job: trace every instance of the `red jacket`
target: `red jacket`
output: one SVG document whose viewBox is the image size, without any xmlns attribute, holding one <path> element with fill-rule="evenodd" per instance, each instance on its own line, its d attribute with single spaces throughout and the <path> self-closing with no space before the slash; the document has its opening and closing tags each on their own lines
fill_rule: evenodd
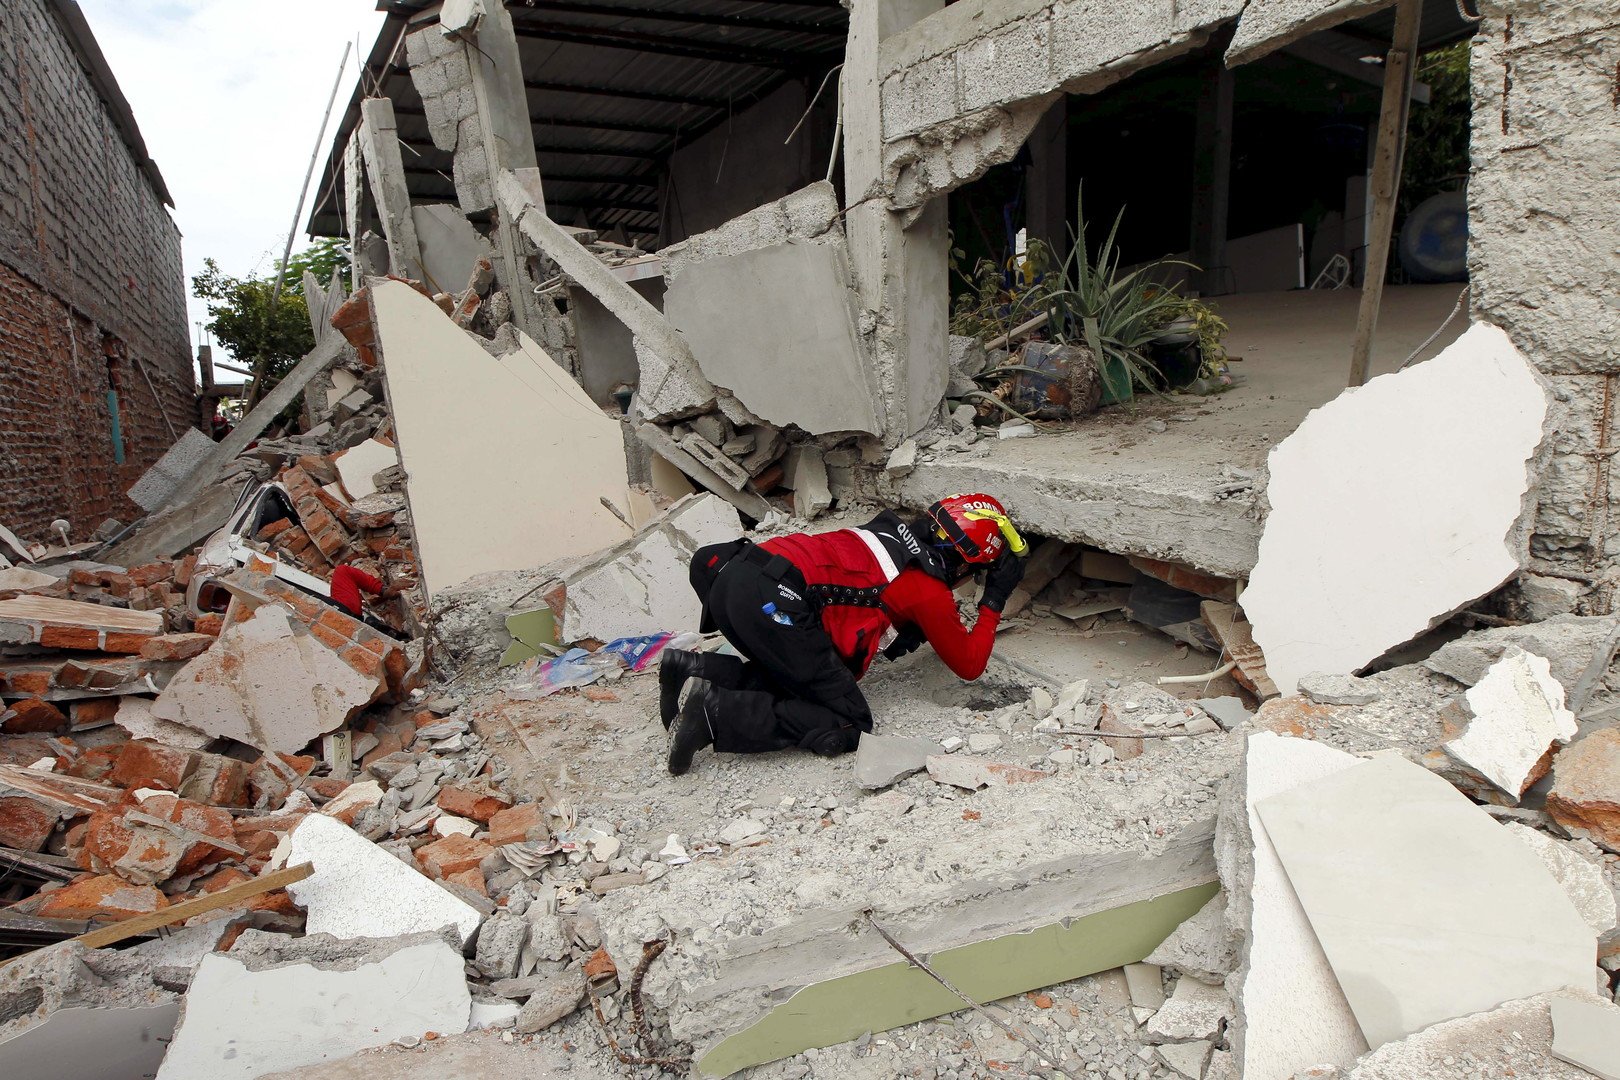
<svg viewBox="0 0 1620 1080">
<path fill-rule="evenodd" d="M 759 546 L 792 562 L 814 594 L 819 586 L 877 591 L 877 607 L 825 602 L 819 618 L 839 653 L 860 676 L 864 675 L 892 627 L 912 626 L 920 630 L 947 666 L 960 678 L 971 680 L 982 675 L 992 650 L 1000 614 L 982 607 L 971 631 L 962 625 L 952 592 L 943 581 L 912 564 L 898 566 L 881 544 L 862 539 L 862 530 L 847 529 L 821 534 L 796 534 L 765 541 Z"/>
<path fill-rule="evenodd" d="M 330 595 L 334 602 L 354 617 L 359 618 L 363 612 L 361 591 L 374 595 L 380 594 L 384 587 L 381 581 L 359 569 L 348 565 L 340 565 L 334 570 L 330 583 Z"/>
</svg>

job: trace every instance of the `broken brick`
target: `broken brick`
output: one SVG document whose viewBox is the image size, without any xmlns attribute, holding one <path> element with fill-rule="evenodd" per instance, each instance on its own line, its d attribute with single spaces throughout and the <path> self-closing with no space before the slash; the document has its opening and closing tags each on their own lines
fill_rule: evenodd
<svg viewBox="0 0 1620 1080">
<path fill-rule="evenodd" d="M 415 854 L 424 871 L 432 878 L 441 880 L 471 868 L 477 868 L 484 857 L 488 856 L 493 850 L 489 844 L 461 834 L 454 834 L 418 849 Z"/>
<path fill-rule="evenodd" d="M 496 811 L 488 820 L 489 831 L 487 839 L 491 845 L 497 847 L 534 840 L 544 840 L 550 837 L 543 808 L 539 802 L 527 802 Z"/>
<path fill-rule="evenodd" d="M 67 717 L 53 704 L 36 697 L 14 703 L 0 715 L 0 731 L 10 734 L 24 734 L 54 731 L 67 726 Z"/>
<path fill-rule="evenodd" d="M 39 802 L 23 796 L 0 796 L 0 846 L 31 852 L 43 851 L 52 833 L 58 817 L 54 812 Z"/>
<path fill-rule="evenodd" d="M 99 919 L 117 921 L 155 912 L 168 906 L 168 898 L 153 886 L 132 884 L 112 875 L 82 877 L 60 889 L 47 893 L 37 912 L 40 917 L 74 920 Z"/>
<path fill-rule="evenodd" d="M 167 634 L 146 640 L 138 652 L 143 659 L 176 661 L 192 659 L 214 644 L 215 637 L 205 632 Z"/>
<path fill-rule="evenodd" d="M 511 800 L 499 795 L 460 787 L 446 786 L 439 793 L 436 800 L 437 805 L 448 813 L 487 824 L 495 814 L 512 806 Z"/>
<path fill-rule="evenodd" d="M 223 614 L 206 613 L 193 620 L 193 627 L 196 632 L 216 637 L 223 631 Z"/>
<path fill-rule="evenodd" d="M 149 740 L 141 739 L 125 744 L 110 775 L 112 783 L 127 789 L 157 788 L 178 793 L 184 782 L 198 766 L 197 752 L 174 748 Z"/>
<path fill-rule="evenodd" d="M 1590 734 L 1559 751 L 1553 761 L 1553 781 L 1546 800 L 1546 811 L 1566 829 L 1579 830 L 1595 842 L 1611 851 L 1620 851 L 1620 728 L 1606 728 Z"/>
<path fill-rule="evenodd" d="M 72 702 L 70 708 L 71 724 L 74 729 L 86 729 L 104 725 L 114 721 L 119 707 L 119 699 L 115 697 L 85 699 Z"/>
<path fill-rule="evenodd" d="M 488 892 L 484 876 L 480 868 L 475 866 L 468 869 L 449 875 L 446 879 L 448 883 L 462 886 L 482 896 L 488 897 Z"/>
</svg>

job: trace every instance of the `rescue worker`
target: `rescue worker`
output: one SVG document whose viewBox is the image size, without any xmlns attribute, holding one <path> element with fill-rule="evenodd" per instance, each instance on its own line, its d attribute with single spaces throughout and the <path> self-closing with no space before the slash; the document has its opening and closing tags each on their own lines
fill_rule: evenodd
<svg viewBox="0 0 1620 1080">
<path fill-rule="evenodd" d="M 718 628 L 742 656 L 667 650 L 660 666 L 660 715 L 670 737 L 668 767 L 675 776 L 687 772 L 696 751 L 708 745 L 722 753 L 754 753 L 798 747 L 829 757 L 855 750 L 860 734 L 872 730 L 872 713 L 857 684 L 879 651 L 896 660 L 928 642 L 956 675 L 969 681 L 982 675 L 990 656 L 1001 611 L 1022 577 L 1027 547 L 998 501 L 980 493 L 943 499 L 917 518 L 886 511 L 862 527 L 819 534 L 794 534 L 754 544 L 745 539 L 698 549 L 690 565 L 690 580 L 703 605 L 703 631 Z M 952 589 L 980 569 L 988 571 L 974 626 L 968 630 L 959 617 Z M 694 679 L 683 705 L 681 692 Z"/>
</svg>

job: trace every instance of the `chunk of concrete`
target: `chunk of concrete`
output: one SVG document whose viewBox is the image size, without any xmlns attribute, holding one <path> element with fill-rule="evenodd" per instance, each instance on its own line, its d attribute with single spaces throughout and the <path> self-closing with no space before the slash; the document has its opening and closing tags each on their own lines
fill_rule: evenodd
<svg viewBox="0 0 1620 1080">
<path fill-rule="evenodd" d="M 334 818 L 319 814 L 307 815 L 290 833 L 289 864 L 311 862 L 315 872 L 308 878 L 287 887 L 292 900 L 307 911 L 306 932 L 344 937 L 384 937 L 452 927 L 463 943 L 480 927 L 483 918 L 475 908 Z"/>
<path fill-rule="evenodd" d="M 1620 923 L 1620 911 L 1603 865 L 1584 855 L 1574 846 L 1529 826 L 1515 822 L 1503 822 L 1501 826 L 1534 851 L 1564 891 L 1573 905 L 1596 935 L 1601 936 Z"/>
<path fill-rule="evenodd" d="M 1256 808 L 1369 1046 L 1375 1048 L 1439 1023 L 1535 994 L 1591 982 L 1597 938 L 1534 852 L 1502 831 L 1496 822 L 1443 779 L 1395 754 L 1386 754 L 1308 785 L 1259 801 Z"/>
<path fill-rule="evenodd" d="M 786 243 L 684 263 L 666 291 L 664 312 L 674 327 L 682 332 L 708 381 L 733 393 L 752 413 L 777 426 L 795 425 L 812 434 L 853 431 L 875 434 L 880 430 L 871 367 L 864 357 L 856 324 L 848 256 L 840 233 L 836 242 Z"/>
<path fill-rule="evenodd" d="M 1575 715 L 1566 708 L 1564 688 L 1551 676 L 1549 660 L 1512 646 L 1465 695 L 1473 717 L 1463 735 L 1445 744 L 1446 753 L 1476 771 L 1516 800 L 1535 779 L 1536 766 L 1555 743 L 1565 743 L 1578 733 Z"/>
<path fill-rule="evenodd" d="M 818 447 L 808 444 L 793 448 L 786 457 L 784 483 L 794 491 L 794 512 L 796 517 L 807 520 L 815 518 L 830 507 L 833 500 L 828 484 L 828 474 L 824 456 Z"/>
<path fill-rule="evenodd" d="M 1477 323 L 1433 360 L 1352 388 L 1314 412 L 1269 454 L 1269 506 L 1257 562 L 1242 601 L 1272 679 L 1283 694 L 1293 693 L 1301 676 L 1313 672 L 1349 674 L 1497 587 L 1518 571 L 1527 555 L 1526 508 L 1530 503 L 1530 465 L 1542 443 L 1548 407 L 1543 381 L 1500 328 Z"/>
<path fill-rule="evenodd" d="M 161 719 L 154 715 L 155 699 L 131 695 L 118 697 L 114 723 L 129 735 L 132 740 L 151 740 L 176 749 L 187 750 L 200 749 L 213 741 L 213 736 L 171 721 Z"/>
<path fill-rule="evenodd" d="M 416 934 L 379 941 L 339 941 L 322 935 L 288 940 L 257 957 L 238 945 L 231 954 L 211 954 L 200 963 L 170 1047 L 157 1074 L 158 1080 L 248 1080 L 269 1072 L 329 1061 L 402 1038 L 466 1031 L 471 1006 L 460 953 L 435 934 Z"/>
<path fill-rule="evenodd" d="M 1239 1017 L 1231 1037 L 1241 1075 L 1259 1080 L 1286 1080 L 1296 1072 L 1318 1064 L 1348 1065 L 1368 1048 L 1354 1016 L 1255 809 L 1257 802 L 1299 786 L 1309 788 L 1359 763 L 1353 756 L 1318 743 L 1261 732 L 1248 737 L 1240 782 L 1228 794 L 1238 804 L 1221 818 L 1217 845 L 1228 902 L 1229 918 L 1245 936 L 1241 966 L 1231 981 Z"/>
<path fill-rule="evenodd" d="M 868 790 L 882 790 L 926 768 L 929 755 L 940 753 L 940 744 L 933 739 L 880 735 L 872 733 L 861 733 L 856 752 L 854 766 L 856 782 L 862 788 Z"/>
<path fill-rule="evenodd" d="M 1354 706 L 1365 706 L 1375 702 L 1382 696 L 1377 687 L 1366 680 L 1347 675 L 1312 673 L 1299 680 L 1298 691 L 1315 704 Z"/>
<path fill-rule="evenodd" d="M 565 575 L 566 595 L 562 637 L 572 642 L 588 637 L 606 641 L 621 637 L 698 629 L 702 605 L 688 584 L 688 565 L 697 548 L 736 539 L 743 534 L 736 508 L 710 493 L 685 498 L 633 537 L 574 568 Z"/>
<path fill-rule="evenodd" d="M 1145 961 L 1168 968 L 1182 975 L 1213 984 L 1221 983 L 1237 966 L 1235 944 L 1226 927 L 1226 900 L 1224 891 L 1213 897 L 1199 912 L 1181 924 Z"/>
<path fill-rule="evenodd" d="M 1620 616 L 1590 616 L 1558 615 L 1545 621 L 1510 627 L 1493 627 L 1476 630 L 1442 646 L 1422 662 L 1423 666 L 1471 687 L 1481 680 L 1492 665 L 1501 659 L 1510 648 L 1515 647 L 1548 659 L 1552 675 L 1565 690 L 1567 705 L 1578 714 L 1597 679 L 1606 671 L 1620 644 Z"/>
<path fill-rule="evenodd" d="M 1546 809 L 1559 824 L 1579 835 L 1584 835 L 1610 851 L 1620 852 L 1620 728 L 1605 728 L 1578 740 L 1561 751 L 1554 760 L 1552 785 L 1547 795 Z"/>
<path fill-rule="evenodd" d="M 1208 984 L 1197 979 L 1185 977 L 1179 980 L 1171 996 L 1146 1024 L 1142 1033 L 1143 1040 L 1150 1044 L 1216 1039 L 1233 1013 L 1233 1003 L 1223 987 Z"/>
<path fill-rule="evenodd" d="M 1152 1013 L 1164 1005 L 1166 1000 L 1162 980 L 1162 970 L 1156 965 L 1143 962 L 1124 965 L 1123 970 L 1133 1009 Z"/>
<path fill-rule="evenodd" d="M 988 786 L 1004 786 L 1046 780 L 1050 774 L 1009 764 L 963 755 L 936 754 L 926 757 L 926 767 L 931 778 L 937 782 L 969 790 L 975 790 Z"/>
<path fill-rule="evenodd" d="M 316 737 L 335 730 L 380 696 L 386 686 L 380 672 L 369 677 L 353 669 L 278 603 L 261 604 L 246 620 L 227 627 L 214 647 L 185 664 L 152 707 L 152 716 L 215 736 L 232 738 L 268 752 L 295 753 Z"/>
<path fill-rule="evenodd" d="M 1201 1080 L 1205 1074 L 1205 1068 L 1210 1058 L 1213 1044 L 1205 1039 L 1191 1042 L 1173 1043 L 1158 1046 L 1155 1051 L 1162 1062 L 1178 1074 L 1188 1080 Z"/>
<path fill-rule="evenodd" d="M 1230 731 L 1240 726 L 1254 715 L 1244 704 L 1240 698 L 1229 696 L 1196 699 L 1194 703 L 1201 708 L 1225 730 Z"/>
<path fill-rule="evenodd" d="M 187 428 L 185 432 L 127 492 L 128 497 L 144 510 L 151 512 L 165 505 L 174 493 L 211 454 L 215 447 L 213 439 L 196 428 Z"/>
<path fill-rule="evenodd" d="M 1456 1075 L 1464 1068 L 1469 1076 L 1533 1078 L 1537 1080 L 1591 1080 L 1593 1074 L 1556 1058 L 1552 1050 L 1554 1037 L 1551 1007 L 1558 999 L 1570 999 L 1598 1005 L 1596 996 L 1589 991 L 1563 991 L 1504 1004 L 1491 1010 L 1441 1023 L 1400 1041 L 1389 1043 L 1368 1054 L 1343 1074 L 1346 1080 L 1429 1080 Z"/>
<path fill-rule="evenodd" d="M 1564 998 L 1555 998 L 1549 1003 L 1553 1032 L 1551 1051 L 1554 1057 L 1582 1068 L 1603 1080 L 1620 1080 L 1620 1008 L 1611 1003 L 1599 1004 Z"/>
<path fill-rule="evenodd" d="M 583 975 L 576 971 L 548 977 L 531 994 L 519 1012 L 515 1026 L 519 1033 L 528 1034 L 544 1030 L 571 1014 L 583 1004 L 586 993 Z"/>
<path fill-rule="evenodd" d="M 373 478 L 377 473 L 399 464 L 399 453 L 395 447 L 372 438 L 334 456 L 332 460 L 341 481 L 343 489 L 351 501 L 362 499 L 378 491 Z"/>
<path fill-rule="evenodd" d="M 556 559 L 589 554 L 625 538 L 629 529 L 601 500 L 623 509 L 629 500 L 624 445 L 619 423 L 602 412 L 575 381 L 521 331 L 518 349 L 495 360 L 428 299 L 403 282 L 385 281 L 370 289 L 375 328 L 384 357 L 388 401 L 396 426 L 423 581 L 430 597 L 479 573 L 526 568 Z"/>
<path fill-rule="evenodd" d="M 420 252 L 420 264 L 431 290 L 437 293 L 459 293 L 464 289 L 480 259 L 494 257 L 493 247 L 488 240 L 477 231 L 457 207 L 445 204 L 414 205 L 410 211 Z"/>
</svg>

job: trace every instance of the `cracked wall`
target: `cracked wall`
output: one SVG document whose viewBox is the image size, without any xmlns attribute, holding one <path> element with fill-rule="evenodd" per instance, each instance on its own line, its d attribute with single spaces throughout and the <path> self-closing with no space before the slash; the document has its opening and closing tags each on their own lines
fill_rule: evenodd
<svg viewBox="0 0 1620 1080">
<path fill-rule="evenodd" d="M 1484 18 L 1472 49 L 1473 121 L 1469 191 L 1471 296 L 1474 317 L 1500 325 L 1553 386 L 1564 414 L 1541 485 L 1531 541 L 1531 564 L 1519 587 L 1525 615 L 1544 617 L 1567 609 L 1600 615 L 1614 610 L 1620 539 L 1615 533 L 1614 417 L 1620 386 L 1620 162 L 1620 19 L 1611 0 L 1571 0 L 1558 4 L 1495 0 L 1482 5 Z"/>
</svg>

